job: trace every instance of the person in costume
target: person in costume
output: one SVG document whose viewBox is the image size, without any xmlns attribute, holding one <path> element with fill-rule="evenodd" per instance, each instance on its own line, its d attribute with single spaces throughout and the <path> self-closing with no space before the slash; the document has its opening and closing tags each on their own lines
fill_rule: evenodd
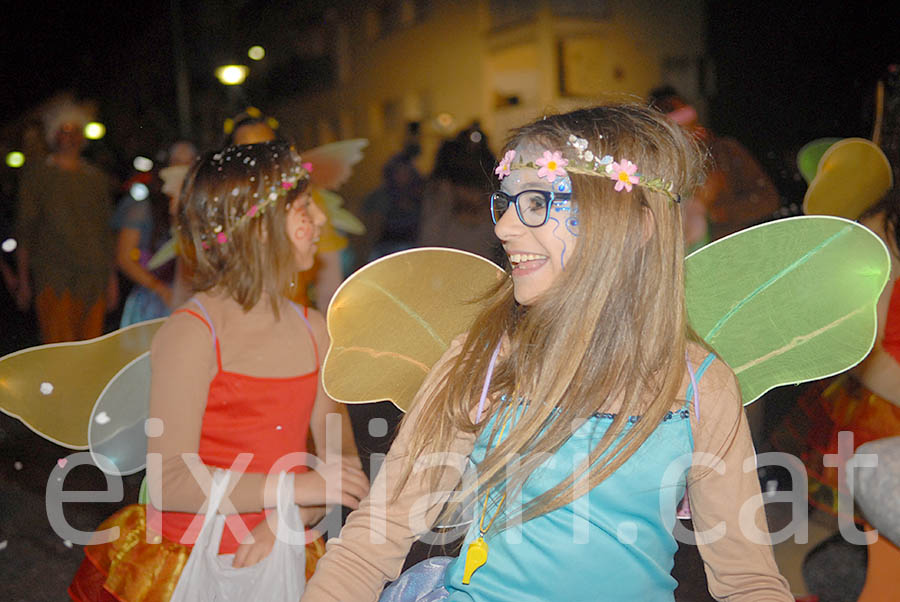
<svg viewBox="0 0 900 602">
<path fill-rule="evenodd" d="M 133 286 L 125 301 L 120 322 L 120 328 L 142 321 L 167 316 L 171 310 L 173 296 L 172 281 L 174 277 L 174 262 L 169 262 L 156 270 L 147 269 L 147 262 L 166 239 L 169 232 L 168 210 L 170 202 L 161 189 L 162 183 L 153 172 L 136 174 L 125 183 L 125 193 L 119 202 L 113 217 L 113 227 L 117 231 L 116 262 L 120 272 L 132 282 Z"/>
<path fill-rule="evenodd" d="M 110 177 L 80 156 L 85 143 L 83 129 L 89 119 L 85 110 L 75 104 L 65 103 L 49 109 L 43 118 L 47 142 L 52 151 L 45 161 L 28 162 L 20 183 L 16 230 L 18 242 L 16 303 L 21 311 L 34 303 L 43 343 L 50 343 L 88 339 L 102 335 L 105 312 L 118 305 L 118 283 L 113 264 L 113 233 L 110 225 L 113 183 Z"/>
<path fill-rule="evenodd" d="M 496 171 L 502 185 L 490 198 L 495 231 L 507 256 L 507 277 L 494 288 L 484 310 L 430 370 L 373 485 L 373 492 L 350 517 L 308 584 L 302 601 L 523 600 L 673 600 L 676 506 L 687 484 L 696 531 L 719 525 L 720 535 L 700 542 L 711 594 L 720 600 L 793 600 L 766 543 L 751 542 L 738 516 L 742 503 L 761 498 L 757 477 L 742 466 L 755 456 L 733 371 L 693 337 L 685 320 L 684 249 L 679 199 L 689 197 L 702 180 L 702 155 L 696 142 L 654 110 L 619 104 L 544 117 L 513 132 Z M 399 575 L 412 541 L 464 522 L 465 540 L 457 558 L 429 559 Z M 725 461 L 722 472 L 699 465 L 671 468 L 693 452 L 705 452 Z M 766 533 L 761 509 L 754 522 Z"/>
<path fill-rule="evenodd" d="M 443 142 L 436 155 L 434 169 L 425 185 L 422 204 L 422 213 L 417 246 L 434 246 L 454 248 L 478 254 L 493 261 L 497 254 L 497 241 L 490 224 L 484 217 L 483 197 L 492 190 L 490 173 L 496 162 L 485 135 L 478 123 L 474 123 L 454 137 Z"/>
<path fill-rule="evenodd" d="M 873 349 L 862 362 L 847 372 L 812 384 L 801 395 L 794 410 L 773 433 L 773 445 L 778 449 L 797 454 L 802 460 L 809 476 L 809 503 L 832 516 L 845 515 L 865 526 L 869 519 L 854 508 L 839 507 L 839 493 L 849 494 L 848 484 L 840 481 L 839 466 L 825 466 L 825 455 L 839 456 L 839 432 L 851 432 L 853 449 L 865 444 L 900 435 L 900 287 L 896 284 L 900 278 L 900 191 L 894 186 L 891 166 L 882 151 L 869 140 L 850 138 L 834 143 L 822 156 L 817 174 L 810 184 L 804 203 L 805 212 L 812 214 L 836 215 L 859 221 L 877 235 L 889 250 L 891 263 L 889 280 L 877 303 L 877 329 Z M 900 565 L 900 548 L 880 536 L 869 548 L 867 572 L 860 599 L 865 601 L 886 599 L 887 592 L 893 592 L 897 569 Z M 815 592 L 818 583 L 809 583 L 810 590 Z"/>
<path fill-rule="evenodd" d="M 362 158 L 358 147 L 355 152 L 349 153 L 344 159 L 346 174 L 326 181 L 312 183 L 310 190 L 314 201 L 327 217 L 321 234 L 315 263 L 311 269 L 297 274 L 295 278 L 292 297 L 294 301 L 303 304 L 313 303 L 323 311 L 344 278 L 342 255 L 348 247 L 348 239 L 337 230 L 333 224 L 337 212 L 351 219 L 342 221 L 356 234 L 364 232 L 361 223 L 338 206 L 342 201 L 338 196 L 336 205 L 327 201 L 328 197 L 333 198 L 337 196 L 325 188 L 338 188 L 349 175 L 349 167 Z M 245 112 L 226 123 L 226 129 L 230 130 L 228 143 L 239 145 L 276 140 L 278 123 L 272 118 L 265 118 L 259 110 L 250 106 Z M 309 165 L 311 172 L 316 173 L 316 160 Z M 340 163 L 341 156 L 331 157 L 331 163 Z M 309 290 L 314 285 L 314 299 L 310 299 Z M 321 165 L 324 170 L 332 166 Z M 304 153 L 305 158 L 310 153 Z M 319 179 L 317 174 L 313 179 Z"/>
<path fill-rule="evenodd" d="M 731 137 L 719 136 L 699 123 L 696 109 L 691 105 L 671 86 L 663 86 L 650 91 L 650 103 L 666 114 L 669 119 L 685 128 L 701 140 L 708 147 L 712 162 L 711 169 L 704 183 L 691 198 L 684 201 L 685 211 L 686 241 L 690 250 L 698 248 L 711 240 L 715 240 L 771 218 L 780 206 L 778 191 L 759 163 L 741 143 Z"/>
<path fill-rule="evenodd" d="M 268 474 L 284 455 L 305 451 L 308 431 L 326 464 L 313 472 L 305 466 L 290 466 L 294 500 L 303 510 L 303 524 L 311 525 L 323 515 L 325 503 L 356 507 L 369 485 L 360 467 L 345 408 L 328 398 L 320 384 L 320 358 L 329 344 L 324 319 L 317 311 L 294 304 L 284 297 L 293 273 L 311 267 L 325 217 L 311 200 L 307 187 L 308 175 L 299 157 L 286 142 L 235 146 L 203 156 L 185 179 L 178 219 L 179 245 L 192 273 L 195 296 L 172 314 L 154 337 L 151 352 L 150 422 L 158 426 L 148 430 L 148 454 L 159 461 L 147 463 L 149 503 L 127 506 L 101 524 L 100 528 L 120 527 L 118 540 L 86 546 L 85 559 L 70 587 L 70 597 L 78 602 L 101 600 L 164 602 L 170 599 L 198 532 L 189 526 L 205 502 L 210 483 L 194 476 L 217 468 L 231 474 L 227 498 L 236 514 L 229 513 L 218 553 L 235 554 L 234 567 L 250 566 L 267 556 L 275 541 L 271 523 L 265 518 L 276 481 Z M 326 416 L 340 415 L 341 439 L 325 441 Z M 307 545 L 307 576 L 323 551 L 321 539 Z M 238 456 L 249 453 L 249 464 L 235 469 Z"/>
</svg>

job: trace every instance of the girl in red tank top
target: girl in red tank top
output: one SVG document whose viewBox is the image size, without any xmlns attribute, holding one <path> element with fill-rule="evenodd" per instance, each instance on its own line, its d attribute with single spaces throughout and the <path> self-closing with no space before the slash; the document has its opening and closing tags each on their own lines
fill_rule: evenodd
<svg viewBox="0 0 900 602">
<path fill-rule="evenodd" d="M 346 409 L 326 396 L 320 381 L 320 356 L 329 342 L 322 314 L 291 304 L 286 298 L 293 272 L 312 268 L 319 232 L 326 218 L 306 192 L 308 175 L 295 151 L 286 144 L 277 142 L 232 147 L 202 156 L 185 181 L 178 218 L 180 247 L 194 277 L 195 296 L 171 316 L 154 338 L 151 353 L 152 372 L 147 471 L 149 503 L 125 507 L 104 522 L 97 532 L 117 526 L 121 534 L 114 541 L 87 546 L 85 559 L 68 592 L 75 601 L 168 602 L 202 524 L 202 511 L 214 469 L 231 471 L 230 490 L 219 511 L 227 516 L 219 554 L 235 554 L 234 567 L 250 566 L 263 559 L 271 551 L 275 535 L 265 513 L 274 503 L 279 472 L 293 472 L 294 496 L 307 526 L 322 517 L 326 503 L 356 507 L 369 490 L 350 433 Z M 307 578 L 324 550 L 321 538 L 307 544 Z M 304 461 L 309 434 L 324 460 L 311 471 Z M 338 414 L 343 434 L 325 436 L 326 416 Z"/>
</svg>

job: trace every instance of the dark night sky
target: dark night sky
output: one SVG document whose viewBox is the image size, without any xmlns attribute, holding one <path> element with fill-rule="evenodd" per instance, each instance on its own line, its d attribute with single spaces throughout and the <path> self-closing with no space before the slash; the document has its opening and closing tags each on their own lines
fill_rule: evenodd
<svg viewBox="0 0 900 602">
<path fill-rule="evenodd" d="M 873 84 L 888 62 L 900 62 L 900 2 L 860 2 L 843 8 L 822 2 L 744 2 L 709 0 L 708 52 L 716 69 L 715 97 L 710 100 L 712 128 L 738 137 L 765 160 L 765 155 L 790 149 L 813 138 L 828 135 L 865 135 Z M 0 79 L 4 84 L 0 100 L 0 125 L 60 89 L 72 89 L 86 96 L 100 97 L 104 113 L 112 102 L 143 113 L 153 104 L 169 116 L 174 114 L 169 2 L 57 2 L 29 1 L 6 4 L 0 30 L 3 48 Z M 240 18 L 222 24 L 232 35 L 215 34 L 196 29 L 197 0 L 182 0 L 192 60 L 210 60 L 195 54 L 214 53 L 215 48 L 198 48 L 198 36 L 214 45 L 239 38 L 255 11 L 274 4 L 251 0 L 230 3 Z"/>
</svg>

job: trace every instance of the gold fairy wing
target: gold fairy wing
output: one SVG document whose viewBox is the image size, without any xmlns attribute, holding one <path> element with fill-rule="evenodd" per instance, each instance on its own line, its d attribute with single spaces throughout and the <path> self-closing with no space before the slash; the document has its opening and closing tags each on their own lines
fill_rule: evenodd
<svg viewBox="0 0 900 602">
<path fill-rule="evenodd" d="M 95 404 L 110 382 L 125 366 L 149 350 L 152 337 L 166 319 L 160 319 L 138 323 L 91 340 L 44 345 L 19 351 L 0 358 L 0 411 L 20 420 L 37 433 L 55 443 L 71 449 L 86 449 L 89 445 L 88 433 L 91 414 Z"/>
<path fill-rule="evenodd" d="M 887 158 L 878 146 L 868 140 L 860 138 L 848 138 L 835 143 L 826 150 L 819 161 L 815 178 L 811 182 L 804 197 L 803 208 L 807 215 L 831 215 L 855 220 L 867 209 L 880 200 L 893 184 L 892 170 Z"/>
<path fill-rule="evenodd" d="M 480 300 L 505 274 L 497 265 L 475 254 L 446 248 L 418 248 L 389 255 L 363 267 L 348 278 L 335 293 L 326 314 L 331 343 L 323 364 L 323 383 L 328 396 L 345 403 L 364 403 L 389 400 L 405 412 L 434 363 L 444 354 L 453 338 L 466 331 L 484 306 Z"/>
</svg>

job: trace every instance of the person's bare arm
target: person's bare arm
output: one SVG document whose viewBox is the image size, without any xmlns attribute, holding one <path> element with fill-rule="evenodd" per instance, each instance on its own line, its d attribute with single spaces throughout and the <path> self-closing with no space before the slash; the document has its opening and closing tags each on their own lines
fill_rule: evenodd
<svg viewBox="0 0 900 602">
<path fill-rule="evenodd" d="M 120 271 L 133 282 L 150 290 L 160 296 L 167 305 L 171 305 L 172 297 L 172 289 L 142 266 L 135 255 L 139 253 L 140 231 L 134 228 L 125 227 L 120 230 L 117 237 L 116 264 Z"/>
</svg>

